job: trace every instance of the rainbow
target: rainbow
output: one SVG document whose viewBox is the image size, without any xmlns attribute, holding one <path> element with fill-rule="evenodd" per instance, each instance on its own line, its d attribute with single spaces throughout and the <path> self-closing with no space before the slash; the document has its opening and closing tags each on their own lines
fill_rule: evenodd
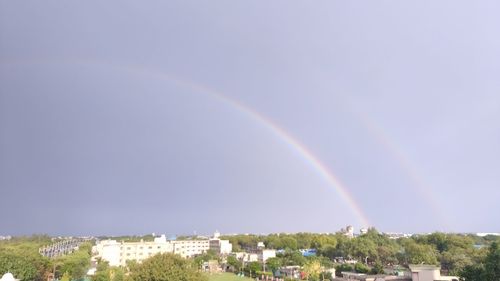
<svg viewBox="0 0 500 281">
<path fill-rule="evenodd" d="M 430 207 L 438 222 L 446 229 L 451 229 L 449 223 L 443 215 L 443 211 L 436 199 L 436 197 L 432 191 L 432 189 L 425 181 L 400 147 L 388 137 L 388 134 L 370 118 L 363 112 L 357 110 L 352 106 L 346 106 L 354 114 L 375 140 L 385 148 L 385 149 L 405 172 L 408 177 L 413 184 L 414 189 L 419 196 L 426 201 L 427 205 Z"/>
<path fill-rule="evenodd" d="M 267 129 L 296 153 L 327 183 L 336 190 L 340 197 L 344 200 L 355 215 L 362 227 L 367 227 L 371 225 L 367 216 L 351 194 L 348 189 L 339 179 L 319 158 L 295 137 L 270 119 L 257 111 L 220 92 L 191 81 L 184 80 L 159 70 L 128 65 L 124 66 L 93 60 L 72 60 L 56 61 L 53 60 L 49 61 L 39 61 L 39 63 L 78 64 L 79 65 L 100 66 L 121 71 L 125 71 L 137 75 L 143 75 L 171 82 L 183 88 L 188 89 L 196 93 L 207 95 L 213 98 L 247 116 Z M 29 64 L 33 64 L 32 60 Z"/>
<path fill-rule="evenodd" d="M 358 219 L 362 226 L 367 227 L 371 225 L 366 215 L 350 193 L 345 185 L 328 169 L 326 165 L 303 144 L 298 139 L 267 117 L 253 109 L 217 91 L 189 82 L 182 81 L 175 79 L 176 82 L 187 88 L 189 88 L 195 92 L 207 94 L 236 109 L 240 112 L 248 116 L 265 127 L 270 131 L 278 138 L 288 145 L 290 149 L 294 150 L 297 154 L 301 156 L 304 161 L 310 165 L 312 169 L 316 172 L 331 186 L 335 188 L 342 199 L 347 203 Z"/>
</svg>

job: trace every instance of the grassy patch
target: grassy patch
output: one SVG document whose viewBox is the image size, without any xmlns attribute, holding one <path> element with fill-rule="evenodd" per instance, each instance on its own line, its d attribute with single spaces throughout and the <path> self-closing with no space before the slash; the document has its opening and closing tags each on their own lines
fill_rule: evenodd
<svg viewBox="0 0 500 281">
<path fill-rule="evenodd" d="M 232 273 L 215 273 L 213 274 L 207 274 L 208 278 L 209 276 L 209 281 L 250 281 L 254 279 L 252 279 L 245 277 L 239 277 L 236 275 Z"/>
</svg>

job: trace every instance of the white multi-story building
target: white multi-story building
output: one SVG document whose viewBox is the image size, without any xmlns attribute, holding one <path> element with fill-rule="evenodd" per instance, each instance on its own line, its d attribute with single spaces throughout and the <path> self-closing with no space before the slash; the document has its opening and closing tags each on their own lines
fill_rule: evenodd
<svg viewBox="0 0 500 281">
<path fill-rule="evenodd" d="M 191 257 L 202 254 L 206 252 L 210 249 L 210 240 L 204 240 L 206 239 L 202 240 L 182 240 L 170 241 L 173 247 L 173 253 L 177 254 L 183 257 Z"/>
<path fill-rule="evenodd" d="M 115 240 L 105 240 L 103 241 L 99 241 L 92 249 L 93 254 L 94 254 L 98 257 L 108 262 L 110 266 L 119 266 L 121 265 L 121 261 L 120 259 L 121 255 L 120 244 Z"/>
<path fill-rule="evenodd" d="M 267 259 L 276 257 L 276 250 L 272 249 L 262 249 L 258 251 L 258 258 L 260 262 L 266 262 L 267 260 Z"/>
<path fill-rule="evenodd" d="M 132 260 L 140 262 L 149 257 L 162 253 L 172 253 L 177 254 L 185 258 L 192 257 L 205 253 L 210 249 L 214 250 L 219 254 L 227 254 L 231 252 L 232 248 L 232 244 L 227 240 L 221 240 L 217 238 L 210 239 L 182 240 L 167 240 L 164 234 L 153 241 L 125 242 L 118 242 L 115 240 L 105 240 L 97 243 L 93 250 L 97 257 L 109 262 L 110 266 L 125 266 L 128 260 Z"/>
<path fill-rule="evenodd" d="M 209 247 L 210 249 L 215 251 L 217 254 L 222 255 L 227 255 L 231 253 L 232 251 L 232 244 L 228 241 L 230 240 L 211 239 L 209 242 Z"/>
<path fill-rule="evenodd" d="M 163 235 L 160 237 L 156 238 L 152 241 L 126 242 L 118 242 L 115 240 L 105 240 L 97 243 L 93 250 L 96 255 L 104 260 L 109 262 L 110 266 L 125 266 L 128 259 L 129 260 L 134 260 L 139 262 L 153 255 L 161 253 L 170 253 L 174 252 L 172 243 L 166 240 L 165 236 Z"/>
</svg>

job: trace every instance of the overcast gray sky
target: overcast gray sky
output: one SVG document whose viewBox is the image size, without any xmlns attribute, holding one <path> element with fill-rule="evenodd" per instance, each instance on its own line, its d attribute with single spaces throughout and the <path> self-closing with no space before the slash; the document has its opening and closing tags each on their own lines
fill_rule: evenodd
<svg viewBox="0 0 500 281">
<path fill-rule="evenodd" d="M 358 228 L 363 224 L 347 200 L 296 147 L 289 145 L 283 134 L 294 138 L 342 182 L 371 225 L 383 231 L 422 232 L 435 231 L 500 232 L 500 6 L 499 1 L 180 1 L 0 1 L 0 234 L 111 234 L 168 233 L 251 232 L 256 233 L 310 231 L 333 232 L 350 223 Z"/>
</svg>

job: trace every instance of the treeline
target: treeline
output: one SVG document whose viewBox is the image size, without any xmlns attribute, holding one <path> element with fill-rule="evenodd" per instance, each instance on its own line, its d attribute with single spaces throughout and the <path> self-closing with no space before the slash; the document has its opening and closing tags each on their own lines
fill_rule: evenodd
<svg viewBox="0 0 500 281">
<path fill-rule="evenodd" d="M 89 243 L 85 243 L 80 246 L 78 251 L 76 251 L 71 254 L 52 259 L 47 258 L 39 254 L 39 248 L 53 243 L 52 239 L 48 236 L 44 235 L 35 235 L 27 237 L 15 237 L 10 240 L 0 241 L 0 272 L 5 272 L 10 271 L 18 279 L 22 281 L 41 281 L 46 280 L 50 275 L 54 274 L 56 278 L 60 279 L 64 276 L 73 280 L 84 278 L 90 265 L 91 249 L 92 245 Z"/>
<path fill-rule="evenodd" d="M 209 279 L 198 270 L 198 266 L 195 260 L 189 259 L 185 259 L 177 255 L 170 253 L 158 254 L 147 259 L 140 263 L 133 261 L 128 261 L 126 267 L 113 267 L 109 266 L 108 262 L 102 260 L 98 261 L 97 269 L 95 274 L 92 278 L 92 281 L 143 281 L 147 280 L 166 281 L 206 281 Z"/>
<path fill-rule="evenodd" d="M 316 249 L 318 258 L 326 258 L 331 261 L 336 261 L 340 258 L 347 259 L 354 259 L 364 264 L 380 267 L 399 265 L 406 266 L 410 264 L 428 264 L 441 265 L 443 271 L 453 274 L 457 274 L 466 267 L 479 263 L 486 256 L 488 247 L 493 241 L 497 241 L 498 237 L 491 236 L 487 237 L 480 237 L 473 235 L 434 233 L 427 235 L 418 235 L 408 238 L 392 239 L 372 228 L 365 234 L 351 239 L 340 233 L 334 234 L 321 234 L 309 233 L 258 235 L 244 235 L 226 236 L 222 239 L 228 239 L 233 245 L 233 252 L 241 251 L 247 248 L 254 248 L 258 242 L 264 242 L 267 248 L 286 250 L 278 255 L 279 263 L 285 265 L 303 265 L 307 260 L 296 250 L 303 249 Z M 325 259 L 320 262 L 325 263 Z"/>
<path fill-rule="evenodd" d="M 151 234 L 148 234 L 144 235 L 131 235 L 111 236 L 100 236 L 96 238 L 99 240 L 105 240 L 109 239 L 118 241 L 129 242 L 138 242 L 142 240 L 145 241 L 153 241 L 155 237 Z"/>
</svg>

